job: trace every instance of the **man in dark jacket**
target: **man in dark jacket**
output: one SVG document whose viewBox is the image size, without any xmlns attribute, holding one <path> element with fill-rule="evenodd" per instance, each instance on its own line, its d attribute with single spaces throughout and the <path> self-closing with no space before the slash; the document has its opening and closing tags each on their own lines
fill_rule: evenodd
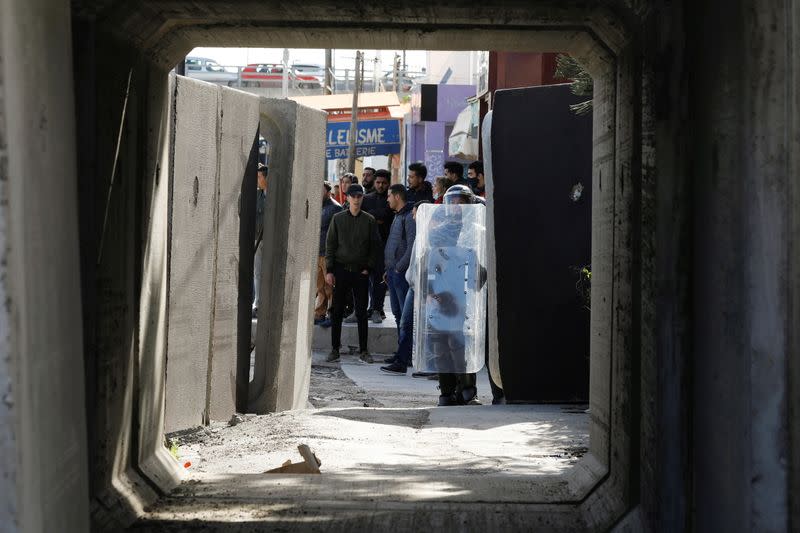
<svg viewBox="0 0 800 533">
<path fill-rule="evenodd" d="M 382 243 L 386 244 L 394 213 L 388 204 L 388 191 L 391 174 L 388 170 L 380 169 L 375 172 L 374 187 L 373 192 L 367 194 L 364 198 L 362 209 L 373 216 L 376 220 Z M 381 264 L 370 274 L 370 305 L 367 313 L 374 323 L 379 324 L 386 317 L 383 310 L 386 291 L 386 285 L 383 281 L 383 265 Z M 381 261 L 384 255 L 381 254 Z"/>
<path fill-rule="evenodd" d="M 326 240 L 329 227 L 332 219 L 334 215 L 342 210 L 341 205 L 331 198 L 332 184 L 326 180 L 323 184 L 322 199 L 321 226 L 319 240 L 319 252 L 317 272 L 317 289 L 315 315 L 315 324 L 321 324 L 327 320 L 326 317 L 332 302 L 333 290 L 331 286 L 326 283 L 325 278 L 327 274 L 325 260 Z"/>
<path fill-rule="evenodd" d="M 374 217 L 361 209 L 365 190 L 361 185 L 353 184 L 348 189 L 348 209 L 333 216 L 326 238 L 326 282 L 334 288 L 332 320 L 332 349 L 326 361 L 331 362 L 338 360 L 340 355 L 342 321 L 347 294 L 352 291 L 358 327 L 360 355 L 360 361 L 371 364 L 373 360 L 368 351 L 367 307 L 369 273 L 379 265 L 379 256 L 383 249 Z"/>
<path fill-rule="evenodd" d="M 450 186 L 457 185 L 464 185 L 471 188 L 470 184 L 464 177 L 464 168 L 462 164 L 455 161 L 449 161 L 444 164 L 444 168 L 445 176 L 450 183 Z"/>
<path fill-rule="evenodd" d="M 362 174 L 362 184 L 365 190 L 365 194 L 369 194 L 374 191 L 374 184 L 377 176 L 375 168 L 370 167 L 364 167 Z"/>
<path fill-rule="evenodd" d="M 407 203 L 412 205 L 419 201 L 427 200 L 433 203 L 433 195 L 432 188 L 426 180 L 427 174 L 427 168 L 423 163 L 417 162 L 409 165 L 407 179 L 408 184 L 407 195 Z"/>
<path fill-rule="evenodd" d="M 389 194 L 389 204 L 396 214 L 393 221 L 384 252 L 385 274 L 389 290 L 392 310 L 398 329 L 408 286 L 405 275 L 410 262 L 412 248 L 416 232 L 416 226 L 411 213 L 413 205 L 406 202 L 406 189 L 401 185 L 397 184 L 390 187 Z"/>
</svg>

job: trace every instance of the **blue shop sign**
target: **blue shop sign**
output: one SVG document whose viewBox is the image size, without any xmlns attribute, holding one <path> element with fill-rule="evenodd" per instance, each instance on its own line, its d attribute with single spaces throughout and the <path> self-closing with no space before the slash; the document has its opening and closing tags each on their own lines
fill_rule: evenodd
<svg viewBox="0 0 800 533">
<path fill-rule="evenodd" d="M 401 146 L 400 133 L 400 121 L 396 119 L 387 119 L 385 120 L 366 120 L 357 122 L 356 157 L 399 154 Z M 348 154 L 350 126 L 350 122 L 328 122 L 327 129 L 326 160 L 347 158 Z"/>
</svg>

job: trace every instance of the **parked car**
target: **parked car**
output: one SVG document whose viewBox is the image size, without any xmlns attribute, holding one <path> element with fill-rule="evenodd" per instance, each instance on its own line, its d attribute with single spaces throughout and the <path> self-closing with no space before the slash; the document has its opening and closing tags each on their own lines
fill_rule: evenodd
<svg viewBox="0 0 800 533">
<path fill-rule="evenodd" d="M 398 74 L 398 80 L 399 92 L 410 92 L 415 82 L 414 78 L 401 71 Z M 380 82 L 382 86 L 387 90 L 395 90 L 393 86 L 394 80 L 394 76 L 393 71 L 388 71 L 381 77 Z"/>
<path fill-rule="evenodd" d="M 238 73 L 228 71 L 222 66 L 212 59 L 199 57 L 186 57 L 185 64 L 186 76 L 193 78 L 215 83 L 227 84 L 229 86 L 233 86 L 237 84 L 238 80 Z"/>
<path fill-rule="evenodd" d="M 293 73 L 298 77 L 302 76 L 305 77 L 309 76 L 314 78 L 317 82 L 317 86 L 311 86 L 305 85 L 311 88 L 318 88 L 323 86 L 325 82 L 325 70 L 324 66 L 309 64 L 293 64 L 291 68 Z"/>
<path fill-rule="evenodd" d="M 282 87 L 284 68 L 282 64 L 272 64 L 254 63 L 246 66 L 242 71 L 242 85 L 246 87 Z M 300 88 L 319 88 L 321 85 L 317 78 L 309 75 L 295 73 L 291 67 L 289 70 L 289 78 L 291 85 Z"/>
</svg>

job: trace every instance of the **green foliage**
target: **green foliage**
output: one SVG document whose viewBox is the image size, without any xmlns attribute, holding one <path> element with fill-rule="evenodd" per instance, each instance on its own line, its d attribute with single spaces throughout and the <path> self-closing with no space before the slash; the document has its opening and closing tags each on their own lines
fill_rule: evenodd
<svg viewBox="0 0 800 533">
<path fill-rule="evenodd" d="M 169 451 L 172 456 L 177 460 L 181 459 L 180 458 L 179 447 L 178 441 L 175 439 L 170 439 L 169 444 Z"/>
<path fill-rule="evenodd" d="M 557 63 L 555 75 L 560 78 L 568 79 L 572 81 L 572 93 L 578 96 L 587 96 L 591 97 L 593 94 L 593 81 L 590 75 L 580 64 L 580 63 L 569 55 L 561 54 L 557 57 Z M 583 115 L 592 111 L 592 98 L 581 103 L 570 106 L 571 110 L 579 115 Z"/>
<path fill-rule="evenodd" d="M 577 274 L 578 278 L 575 286 L 577 294 L 583 304 L 584 309 L 590 310 L 591 302 L 591 277 L 592 279 L 591 265 L 587 265 L 580 267 L 572 267 L 572 270 Z"/>
</svg>

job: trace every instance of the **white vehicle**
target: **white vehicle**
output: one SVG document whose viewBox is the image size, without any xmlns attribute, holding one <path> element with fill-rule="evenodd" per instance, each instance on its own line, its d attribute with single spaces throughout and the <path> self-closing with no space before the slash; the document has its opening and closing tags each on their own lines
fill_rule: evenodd
<svg viewBox="0 0 800 533">
<path fill-rule="evenodd" d="M 186 76 L 197 79 L 214 83 L 225 84 L 232 87 L 238 83 L 238 73 L 228 71 L 222 66 L 212 59 L 199 57 L 187 57 L 185 61 L 185 66 Z"/>
<path fill-rule="evenodd" d="M 305 78 L 312 77 L 316 80 L 316 83 L 303 80 L 298 80 L 298 87 L 303 88 L 319 88 L 323 86 L 325 82 L 325 69 L 323 66 L 312 64 L 293 64 L 291 68 L 292 71 L 299 79 L 301 76 Z"/>
</svg>

